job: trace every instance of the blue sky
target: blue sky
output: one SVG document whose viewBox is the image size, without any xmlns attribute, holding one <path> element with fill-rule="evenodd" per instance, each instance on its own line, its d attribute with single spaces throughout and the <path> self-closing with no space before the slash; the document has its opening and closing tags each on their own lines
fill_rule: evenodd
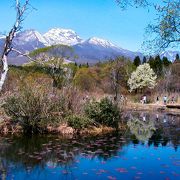
<svg viewBox="0 0 180 180">
<path fill-rule="evenodd" d="M 152 22 L 155 16 L 153 11 L 148 12 L 148 9 L 138 8 L 129 8 L 125 11 L 122 11 L 117 5 L 114 0 L 30 0 L 32 5 L 37 9 L 29 13 L 26 18 L 23 25 L 23 29 L 36 29 L 41 33 L 45 33 L 50 29 L 56 27 L 65 28 L 69 28 L 75 30 L 80 37 L 84 39 L 95 36 L 106 39 L 124 48 L 135 51 L 140 50 L 143 39 L 145 28 L 149 22 Z M 14 0 L 0 0 L 0 32 L 7 32 L 13 24 L 15 16 L 13 7 L 12 7 Z"/>
</svg>

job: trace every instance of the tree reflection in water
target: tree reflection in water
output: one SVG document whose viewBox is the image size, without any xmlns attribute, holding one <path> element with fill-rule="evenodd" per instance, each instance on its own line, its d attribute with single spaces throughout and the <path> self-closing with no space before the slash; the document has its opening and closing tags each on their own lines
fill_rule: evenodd
<svg viewBox="0 0 180 180">
<path fill-rule="evenodd" d="M 48 168 L 52 169 L 57 168 L 63 169 L 63 174 L 69 179 L 75 179 L 73 173 L 73 169 L 79 166 L 79 159 L 83 159 L 83 158 L 91 160 L 95 162 L 97 159 L 103 163 L 108 161 L 116 157 L 125 157 L 127 151 L 131 144 L 138 144 L 147 143 L 148 146 L 154 146 L 156 147 L 160 145 L 165 146 L 172 144 L 172 145 L 176 151 L 180 143 L 179 141 L 180 133 L 180 121 L 178 117 L 172 117 L 166 116 L 166 121 L 163 120 L 164 116 L 159 115 L 157 120 L 157 115 L 142 114 L 147 118 L 143 118 L 141 114 L 131 114 L 130 120 L 124 121 L 130 129 L 123 132 L 117 132 L 110 134 L 88 137 L 80 136 L 68 138 L 64 138 L 60 136 L 51 135 L 35 136 L 30 137 L 20 136 L 0 137 L 0 179 L 5 179 L 11 175 L 12 171 L 19 172 L 25 171 L 28 174 L 38 167 L 38 174 L 43 173 Z"/>
<path fill-rule="evenodd" d="M 130 119 L 127 123 L 128 126 L 130 130 L 131 134 L 136 135 L 134 136 L 138 139 L 137 140 L 144 142 L 150 139 L 153 134 L 153 133 L 156 129 L 155 126 L 154 121 L 145 121 L 145 122 L 136 118 L 134 119 Z"/>
<path fill-rule="evenodd" d="M 99 136 L 89 137 L 76 137 L 68 139 L 62 137 L 48 136 L 34 136 L 30 137 L 20 136 L 5 138 L 1 138 L 0 155 L 0 170 L 1 178 L 8 173 L 8 168 L 12 165 L 10 164 L 15 164 L 17 170 L 22 168 L 23 166 L 27 171 L 31 171 L 34 167 L 39 166 L 42 170 L 46 167 L 54 168 L 60 166 L 69 171 L 71 167 L 75 167 L 77 163 L 76 157 L 80 156 L 91 159 L 98 158 L 99 160 L 106 161 L 112 157 L 117 156 L 118 152 L 124 153 L 122 147 L 127 143 L 119 132 L 114 134 L 111 134 Z M 5 148 L 4 144 L 8 144 Z"/>
<path fill-rule="evenodd" d="M 140 113 L 136 112 L 127 112 L 126 115 L 127 124 L 129 128 L 132 135 L 131 137 L 134 144 L 138 144 L 140 140 L 141 141 L 147 141 L 149 146 L 152 145 L 156 147 L 160 146 L 158 145 L 167 146 L 169 142 L 173 145 L 176 150 L 177 150 L 178 146 L 180 143 L 180 116 L 174 115 L 163 114 L 155 113 L 144 112 Z"/>
</svg>

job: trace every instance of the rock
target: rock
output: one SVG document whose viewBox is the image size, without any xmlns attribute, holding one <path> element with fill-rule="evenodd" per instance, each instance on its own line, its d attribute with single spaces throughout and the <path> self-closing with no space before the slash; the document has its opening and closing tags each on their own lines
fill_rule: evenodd
<svg viewBox="0 0 180 180">
<path fill-rule="evenodd" d="M 67 124 L 63 124 L 61 125 L 57 128 L 57 132 L 58 132 L 64 135 L 69 134 L 73 134 L 74 133 L 74 129 L 71 127 L 67 126 Z"/>
</svg>

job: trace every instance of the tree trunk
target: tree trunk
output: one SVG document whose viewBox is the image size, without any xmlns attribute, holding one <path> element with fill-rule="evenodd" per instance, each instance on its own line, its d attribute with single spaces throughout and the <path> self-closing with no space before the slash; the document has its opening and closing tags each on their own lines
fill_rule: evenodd
<svg viewBox="0 0 180 180">
<path fill-rule="evenodd" d="M 0 80 L 0 91 L 1 91 L 5 82 L 8 70 L 8 64 L 7 59 L 7 55 L 4 55 L 2 58 L 2 63 L 3 67 Z"/>
<path fill-rule="evenodd" d="M 16 20 L 13 27 L 12 28 L 9 32 L 7 36 L 5 41 L 2 55 L 1 59 L 2 63 L 2 70 L 0 80 L 0 91 L 2 91 L 3 86 L 5 82 L 8 70 L 8 63 L 7 61 L 8 55 L 12 50 L 13 49 L 12 46 L 13 40 L 15 36 L 15 34 L 21 30 L 21 25 L 24 20 L 24 15 L 28 8 L 27 6 L 29 6 L 29 0 L 26 0 L 24 4 L 25 5 L 20 5 L 22 4 L 18 1 L 20 0 L 15 0 L 16 6 L 15 4 L 16 12 Z M 18 52 L 19 54 L 19 51 Z"/>
</svg>

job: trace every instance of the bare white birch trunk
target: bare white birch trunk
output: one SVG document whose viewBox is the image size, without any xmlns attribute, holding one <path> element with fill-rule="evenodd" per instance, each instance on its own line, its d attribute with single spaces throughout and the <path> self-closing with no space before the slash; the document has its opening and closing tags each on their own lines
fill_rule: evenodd
<svg viewBox="0 0 180 180">
<path fill-rule="evenodd" d="M 1 91 L 5 82 L 8 70 L 8 66 L 7 57 L 5 54 L 2 59 L 3 68 L 2 71 L 0 81 L 0 91 Z"/>
<path fill-rule="evenodd" d="M 4 49 L 2 55 L 2 60 L 1 58 L 2 64 L 2 70 L 0 80 L 0 91 L 2 91 L 3 86 L 5 82 L 8 71 L 8 63 L 7 58 L 8 60 L 8 55 L 12 50 L 12 43 L 16 33 L 21 30 L 21 25 L 24 19 L 24 15 L 25 11 L 29 8 L 27 7 L 29 4 L 29 0 L 26 0 L 23 6 L 22 4 L 22 7 L 19 1 L 20 0 L 15 0 L 16 4 L 16 7 L 15 5 L 17 15 L 16 20 L 14 25 L 10 31 L 8 35 L 9 36 L 6 36 L 5 44 L 4 45 Z M 17 52 L 19 53 L 20 52 L 16 50 L 16 52 Z"/>
</svg>

